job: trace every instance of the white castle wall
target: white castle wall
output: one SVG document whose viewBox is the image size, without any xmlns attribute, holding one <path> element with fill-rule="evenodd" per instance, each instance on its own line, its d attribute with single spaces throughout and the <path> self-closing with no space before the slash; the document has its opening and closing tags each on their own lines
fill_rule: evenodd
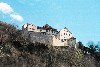
<svg viewBox="0 0 100 67">
<path fill-rule="evenodd" d="M 53 46 L 69 46 L 67 44 L 67 40 L 63 42 L 58 38 L 54 36 L 53 37 Z"/>
<path fill-rule="evenodd" d="M 70 39 L 72 36 L 71 32 L 70 32 L 66 29 L 62 29 L 60 32 L 60 39 Z"/>
<path fill-rule="evenodd" d="M 33 24 L 27 24 L 29 23 L 25 24 L 22 26 L 22 30 L 24 30 L 36 32 L 37 30 L 37 26 L 36 26 Z"/>
</svg>

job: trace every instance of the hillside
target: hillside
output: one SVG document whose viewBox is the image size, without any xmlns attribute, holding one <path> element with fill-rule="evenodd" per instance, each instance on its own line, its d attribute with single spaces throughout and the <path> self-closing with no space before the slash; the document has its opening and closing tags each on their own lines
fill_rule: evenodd
<svg viewBox="0 0 100 67">
<path fill-rule="evenodd" d="M 84 55 L 81 51 L 80 49 L 71 48 L 67 47 L 58 47 L 48 46 L 44 46 L 46 45 L 41 43 L 35 42 L 37 43 L 31 43 L 28 39 L 24 39 L 21 35 L 20 30 L 16 29 L 17 28 L 12 25 L 8 24 L 1 21 L 0 22 L 0 37 L 1 35 L 0 42 L 0 67 L 96 67 L 96 62 L 95 58 L 90 55 Z"/>
</svg>

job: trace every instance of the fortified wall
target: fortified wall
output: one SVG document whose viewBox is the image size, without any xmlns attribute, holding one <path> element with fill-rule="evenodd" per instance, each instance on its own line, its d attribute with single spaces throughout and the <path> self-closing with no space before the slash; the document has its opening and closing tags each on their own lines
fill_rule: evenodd
<svg viewBox="0 0 100 67">
<path fill-rule="evenodd" d="M 27 24 L 29 23 L 25 24 L 22 26 L 22 35 L 24 38 L 28 38 L 30 41 L 30 42 L 34 43 L 37 42 L 42 43 L 47 45 L 58 46 L 68 46 L 75 47 L 76 43 L 76 38 L 74 38 L 72 34 L 66 27 L 58 32 L 57 29 L 52 28 L 52 27 L 47 24 L 42 27 L 36 26 L 33 24 Z"/>
<path fill-rule="evenodd" d="M 62 42 L 57 36 L 45 34 L 40 32 L 33 32 L 23 31 L 22 36 L 29 39 L 30 41 L 30 42 L 34 43 L 37 42 L 42 43 L 47 45 L 58 46 L 68 46 L 68 44 L 67 40 Z"/>
</svg>

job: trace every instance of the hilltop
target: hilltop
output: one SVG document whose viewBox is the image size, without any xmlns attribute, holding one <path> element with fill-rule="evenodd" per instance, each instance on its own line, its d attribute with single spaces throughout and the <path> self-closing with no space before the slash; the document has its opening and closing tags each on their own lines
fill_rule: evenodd
<svg viewBox="0 0 100 67">
<path fill-rule="evenodd" d="M 84 55 L 80 49 L 71 48 L 64 46 L 60 47 L 48 46 L 42 43 L 36 42 L 34 43 L 30 42 L 30 39 L 25 39 L 20 35 L 23 34 L 19 31 L 22 31 L 17 29 L 17 28 L 10 24 L 8 24 L 4 22 L 0 21 L 0 34 L 1 38 L 0 43 L 0 67 L 96 67 L 96 62 L 95 58 L 90 55 Z"/>
</svg>

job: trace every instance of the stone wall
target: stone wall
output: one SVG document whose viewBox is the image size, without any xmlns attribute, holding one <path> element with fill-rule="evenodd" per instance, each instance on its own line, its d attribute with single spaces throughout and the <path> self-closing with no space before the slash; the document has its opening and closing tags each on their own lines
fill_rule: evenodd
<svg viewBox="0 0 100 67">
<path fill-rule="evenodd" d="M 24 36 L 26 38 L 31 39 L 29 40 L 33 43 L 37 42 L 46 44 L 47 45 L 60 46 L 75 46 L 76 43 L 76 39 L 70 38 L 72 39 L 62 41 L 62 40 L 59 39 L 58 36 L 50 35 L 39 32 L 32 32 L 24 31 L 22 36 Z"/>
<path fill-rule="evenodd" d="M 31 42 L 34 42 L 32 43 L 37 42 L 38 42 L 46 44 L 52 45 L 53 40 L 52 42 L 52 36 L 49 36 L 45 34 L 43 34 L 39 32 L 33 32 L 29 34 Z"/>
<path fill-rule="evenodd" d="M 53 41 L 53 37 L 51 35 L 47 35 L 39 32 L 28 32 L 27 31 L 23 32 L 23 33 L 22 37 L 23 36 L 30 39 L 31 42 L 33 43 L 37 42 L 47 44 L 52 45 Z"/>
<path fill-rule="evenodd" d="M 72 37 L 73 38 L 68 39 L 68 45 L 72 47 L 75 47 L 76 49 L 76 38 Z"/>
<path fill-rule="evenodd" d="M 53 46 L 69 46 L 67 44 L 67 40 L 62 42 L 60 39 L 55 36 L 53 36 Z"/>
<path fill-rule="evenodd" d="M 67 44 L 67 40 L 63 42 L 58 38 L 56 36 L 52 35 L 43 34 L 39 32 L 30 32 L 29 35 L 31 42 L 34 42 L 32 43 L 37 42 L 38 42 L 50 45 L 57 46 L 69 46 Z"/>
</svg>

